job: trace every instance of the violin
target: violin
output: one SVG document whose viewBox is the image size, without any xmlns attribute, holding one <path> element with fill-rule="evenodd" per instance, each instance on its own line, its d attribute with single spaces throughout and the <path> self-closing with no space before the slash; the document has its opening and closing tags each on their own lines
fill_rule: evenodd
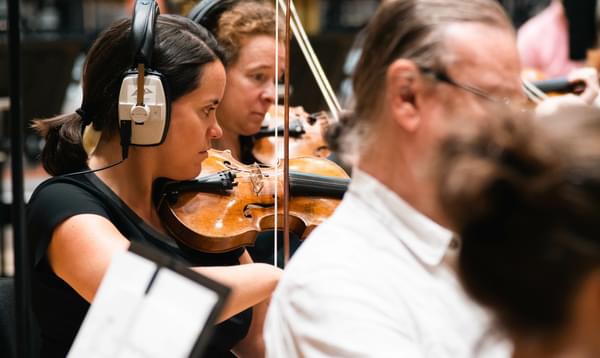
<svg viewBox="0 0 600 358">
<path fill-rule="evenodd" d="M 565 77 L 548 78 L 541 72 L 534 69 L 524 69 L 521 75 L 523 83 L 524 89 L 529 98 L 536 102 L 543 100 L 548 96 L 558 96 L 570 93 L 576 94 L 580 94 L 584 92 L 586 88 L 586 85 L 584 81 L 570 81 Z"/>
<path fill-rule="evenodd" d="M 312 156 L 322 158 L 328 157 L 331 153 L 325 140 L 324 135 L 331 122 L 331 118 L 324 112 L 312 114 L 306 113 L 302 107 L 290 107 L 290 113 L 289 136 L 290 140 L 289 149 L 289 153 L 290 157 Z M 253 136 L 254 140 L 254 145 L 252 151 L 253 156 L 260 162 L 270 164 L 274 164 L 283 158 L 283 140 L 284 131 L 283 126 L 278 126 L 284 115 L 284 110 L 283 106 L 272 106 L 266 115 L 261 130 Z"/>
<path fill-rule="evenodd" d="M 569 81 L 566 77 L 560 77 L 556 78 L 552 78 L 532 81 L 530 82 L 535 86 L 541 91 L 549 95 L 560 95 L 570 93 L 577 94 L 581 94 L 585 89 L 585 83 L 582 81 L 577 81 L 573 82 Z"/>
<path fill-rule="evenodd" d="M 281 166 L 265 165 L 245 165 L 233 158 L 230 151 L 222 151 L 210 150 L 208 159 L 203 162 L 202 175 L 195 180 L 169 183 L 163 186 L 162 193 L 157 205 L 159 214 L 167 230 L 176 240 L 193 249 L 205 252 L 214 253 L 226 252 L 244 246 L 253 245 L 258 232 L 283 229 L 283 182 Z M 347 189 L 350 179 L 344 170 L 336 164 L 324 158 L 308 157 L 290 159 L 289 202 L 290 232 L 294 232 L 302 239 L 333 213 Z M 275 211 L 276 197 L 278 207 Z"/>
</svg>

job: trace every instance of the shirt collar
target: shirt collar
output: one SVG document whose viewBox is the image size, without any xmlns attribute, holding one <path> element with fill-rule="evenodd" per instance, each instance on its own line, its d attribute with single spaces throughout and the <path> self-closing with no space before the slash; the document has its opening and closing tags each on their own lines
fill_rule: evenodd
<svg viewBox="0 0 600 358">
<path fill-rule="evenodd" d="M 432 266 L 438 265 L 444 257 L 448 249 L 453 236 L 452 232 L 434 222 L 411 206 L 399 196 L 375 178 L 355 167 L 352 173 L 352 180 L 349 190 L 350 195 L 355 197 L 373 210 L 376 217 L 401 241 L 423 262 Z"/>
</svg>

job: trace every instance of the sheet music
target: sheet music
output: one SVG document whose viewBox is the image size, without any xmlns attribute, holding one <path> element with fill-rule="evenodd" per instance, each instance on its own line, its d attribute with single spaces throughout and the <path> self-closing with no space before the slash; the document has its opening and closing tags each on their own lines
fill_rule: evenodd
<svg viewBox="0 0 600 358">
<path fill-rule="evenodd" d="M 115 256 L 102 282 L 68 356 L 72 358 L 129 358 L 188 357 L 219 298 L 217 293 L 206 287 L 165 267 L 160 268 L 152 261 L 130 252 L 124 252 Z"/>
</svg>

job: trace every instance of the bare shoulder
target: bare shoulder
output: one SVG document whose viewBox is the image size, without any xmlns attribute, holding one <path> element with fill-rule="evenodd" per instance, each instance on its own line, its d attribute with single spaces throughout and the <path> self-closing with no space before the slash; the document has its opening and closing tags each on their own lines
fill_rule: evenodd
<svg viewBox="0 0 600 358">
<path fill-rule="evenodd" d="M 102 278 L 114 254 L 127 249 L 129 242 L 107 218 L 93 214 L 79 214 L 65 220 L 57 226 L 53 232 L 51 241 L 47 252 L 49 264 L 54 272 L 65 281 L 87 300 L 91 301 Z"/>
</svg>

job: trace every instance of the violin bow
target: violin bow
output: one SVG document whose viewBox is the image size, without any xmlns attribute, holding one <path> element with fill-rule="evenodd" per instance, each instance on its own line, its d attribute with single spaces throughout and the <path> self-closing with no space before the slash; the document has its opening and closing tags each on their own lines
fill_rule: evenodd
<svg viewBox="0 0 600 358">
<path fill-rule="evenodd" d="M 523 89 L 526 95 L 531 101 L 537 105 L 538 104 L 548 98 L 548 96 L 538 88 L 530 81 L 524 78 L 521 79 Z"/>
<path fill-rule="evenodd" d="M 283 167 L 284 189 L 283 206 L 284 254 L 284 267 L 287 263 L 290 255 L 289 228 L 289 118 L 290 54 L 290 50 L 291 34 L 293 33 L 322 94 L 333 118 L 337 120 L 341 111 L 341 107 L 336 95 L 317 57 L 305 31 L 292 0 L 275 0 L 276 14 L 279 14 L 279 6 L 285 14 L 285 65 L 284 88 L 284 124 Z M 277 265 L 277 233 L 275 233 L 275 242 L 274 249 L 275 265 Z M 278 23 L 276 20 L 276 45 L 279 45 L 278 36 Z M 276 58 L 278 51 L 277 46 L 276 49 Z M 277 198 L 275 210 L 277 211 Z M 277 214 L 274 219 L 277 221 Z M 275 157 L 280 157 L 277 153 Z"/>
<path fill-rule="evenodd" d="M 309 40 L 305 30 L 301 22 L 295 7 L 293 1 L 283 0 L 276 0 L 279 4 L 286 15 L 286 27 L 290 25 L 294 35 L 312 73 L 331 113 L 333 118 L 338 119 L 341 107 L 337 98 L 327 77 L 324 72 L 320 63 Z M 290 9 L 289 13 L 286 9 Z"/>
<path fill-rule="evenodd" d="M 283 187 L 284 191 L 283 196 L 283 221 L 284 243 L 284 268 L 288 261 L 290 256 L 289 227 L 289 90 L 290 82 L 289 67 L 290 61 L 289 57 L 290 39 L 290 17 L 286 11 L 285 28 L 285 37 L 284 41 L 285 51 L 284 90 L 284 123 L 283 127 L 284 143 L 283 149 L 284 153 L 284 162 L 283 175 L 284 183 Z M 278 58 L 279 50 L 279 8 L 280 2 L 275 0 L 275 78 L 276 80 L 274 84 L 275 88 L 275 128 L 279 127 L 278 105 L 279 93 L 278 81 L 279 75 L 279 62 Z M 278 257 L 278 231 L 275 229 L 273 238 L 274 242 L 274 260 L 273 265 L 277 267 Z M 278 212 L 278 190 L 275 190 L 274 207 L 275 211 L 274 222 L 274 227 L 278 229 L 278 221 L 279 217 Z M 279 150 L 279 146 L 275 146 L 275 157 L 280 159 Z M 278 188 L 279 175 L 275 176 L 275 184 Z M 278 132 L 276 129 L 275 134 L 275 140 L 277 143 Z M 279 159 L 277 159 L 276 168 L 279 168 Z M 289 5 L 290 0 L 286 0 Z"/>
</svg>

